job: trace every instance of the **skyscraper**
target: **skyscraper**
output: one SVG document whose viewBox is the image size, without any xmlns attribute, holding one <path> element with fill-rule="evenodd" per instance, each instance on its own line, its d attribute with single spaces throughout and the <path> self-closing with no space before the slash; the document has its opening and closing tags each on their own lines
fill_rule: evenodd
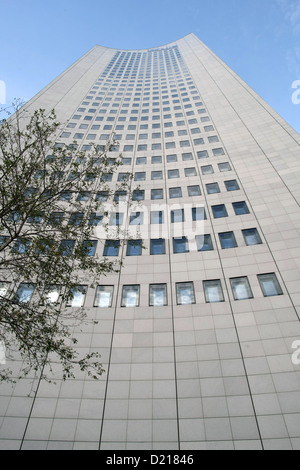
<svg viewBox="0 0 300 470">
<path fill-rule="evenodd" d="M 26 104 L 28 110 L 55 108 L 58 119 L 66 125 L 57 143 L 68 144 L 75 140 L 88 149 L 91 142 L 105 143 L 113 132 L 119 144 L 111 154 L 123 153 L 123 166 L 109 184 L 113 186 L 124 173 L 131 172 L 139 187 L 134 196 L 141 206 L 133 212 L 126 206 L 115 216 L 129 227 L 138 225 L 145 249 L 138 242 L 119 248 L 107 242 L 96 249 L 106 256 L 124 256 L 124 266 L 119 273 L 99 280 L 99 285 L 89 289 L 80 301 L 99 324 L 81 332 L 79 346 L 100 351 L 106 372 L 98 382 L 83 376 L 63 383 L 58 377 L 55 385 L 41 382 L 34 393 L 28 396 L 30 380 L 21 381 L 12 389 L 4 384 L 0 385 L 1 401 L 0 441 L 2 448 L 23 449 L 156 449 L 180 450 L 209 449 L 300 449 L 300 369 L 297 352 L 300 342 L 300 237 L 299 135 L 242 80 L 196 37 L 191 34 L 173 43 L 156 49 L 125 51 L 96 46 L 57 78 Z"/>
</svg>

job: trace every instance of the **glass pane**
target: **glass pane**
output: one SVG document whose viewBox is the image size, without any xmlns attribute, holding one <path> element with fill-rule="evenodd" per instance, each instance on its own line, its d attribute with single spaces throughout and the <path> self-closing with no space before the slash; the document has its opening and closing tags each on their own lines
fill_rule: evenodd
<svg viewBox="0 0 300 470">
<path fill-rule="evenodd" d="M 154 284 L 150 286 L 149 305 L 152 306 L 162 306 L 167 305 L 167 288 L 166 284 Z"/>
<path fill-rule="evenodd" d="M 180 305 L 186 305 L 195 303 L 194 288 L 193 284 L 192 282 L 189 282 L 185 283 L 178 283 L 176 284 L 177 304 Z"/>
<path fill-rule="evenodd" d="M 83 243 L 84 254 L 87 256 L 94 256 L 96 251 L 97 245 L 97 241 L 95 240 L 85 240 Z"/>
<path fill-rule="evenodd" d="M 151 192 L 151 199 L 154 200 L 162 199 L 163 197 L 163 190 L 161 189 L 152 189 Z"/>
<path fill-rule="evenodd" d="M 220 240 L 221 246 L 223 249 L 227 249 L 237 247 L 237 243 L 233 232 L 225 232 L 219 234 L 219 238 Z"/>
<path fill-rule="evenodd" d="M 112 301 L 114 286 L 98 286 L 96 291 L 96 295 L 94 305 L 96 307 L 104 308 L 108 308 L 112 306 Z"/>
<path fill-rule="evenodd" d="M 243 202 L 239 202 L 233 203 L 233 207 L 236 215 L 241 215 L 250 213 L 247 205 L 246 202 L 242 201 Z"/>
<path fill-rule="evenodd" d="M 208 194 L 212 194 L 219 193 L 220 191 L 218 183 L 211 183 L 206 185 L 207 191 Z"/>
<path fill-rule="evenodd" d="M 61 290 L 59 286 L 52 285 L 45 287 L 45 288 L 43 296 L 46 302 L 49 303 L 55 303 L 58 301 L 60 294 L 60 290 Z"/>
<path fill-rule="evenodd" d="M 256 228 L 252 229 L 250 229 L 242 230 L 242 231 L 245 241 L 245 243 L 249 246 L 258 244 L 262 244 L 262 241 L 258 232 Z"/>
<path fill-rule="evenodd" d="M 123 286 L 122 299 L 121 307 L 137 307 L 139 304 L 139 292 L 140 286 L 138 285 L 132 285 L 130 286 Z"/>
<path fill-rule="evenodd" d="M 253 298 L 253 296 L 249 282 L 247 277 L 241 277 L 243 278 L 238 278 L 230 279 L 232 289 L 235 301 L 236 300 L 241 300 L 246 299 Z"/>
<path fill-rule="evenodd" d="M 152 211 L 150 214 L 150 223 L 153 224 L 162 224 L 164 221 L 164 212 L 162 211 Z"/>
<path fill-rule="evenodd" d="M 200 251 L 208 251 L 213 250 L 213 246 L 212 242 L 211 235 L 207 234 L 205 235 L 198 235 L 194 238 L 196 238 L 197 250 Z"/>
<path fill-rule="evenodd" d="M 68 303 L 68 306 L 73 307 L 82 307 L 84 304 L 87 288 L 87 286 L 78 286 L 71 289 L 70 296 L 71 294 L 71 298 Z"/>
<path fill-rule="evenodd" d="M 62 256 L 71 256 L 72 253 L 75 245 L 75 241 L 73 240 L 65 240 L 61 242 L 60 248 L 60 252 Z"/>
<path fill-rule="evenodd" d="M 225 181 L 225 184 L 227 191 L 233 191 L 238 190 L 240 189 L 238 184 L 236 180 L 231 180 L 229 181 Z"/>
<path fill-rule="evenodd" d="M 219 218 L 226 217 L 228 216 L 225 205 L 223 204 L 220 205 L 212 206 L 212 210 L 213 212 L 214 218 Z"/>
<path fill-rule="evenodd" d="M 32 284 L 22 283 L 21 283 L 16 293 L 15 297 L 17 301 L 24 303 L 28 303 L 31 299 L 32 295 L 34 291 L 34 287 Z"/>
<path fill-rule="evenodd" d="M 184 209 L 178 209 L 176 210 L 172 210 L 171 213 L 171 223 L 182 222 L 184 221 Z"/>
<path fill-rule="evenodd" d="M 142 240 L 130 240 L 128 242 L 126 255 L 129 256 L 140 256 L 142 253 Z"/>
<path fill-rule="evenodd" d="M 163 239 L 152 239 L 150 242 L 150 255 L 160 255 L 165 254 L 165 240 Z"/>
<path fill-rule="evenodd" d="M 201 195 L 200 187 L 197 185 L 193 186 L 189 186 L 188 189 L 188 194 L 191 198 L 193 196 L 197 196 Z"/>
<path fill-rule="evenodd" d="M 258 277 L 261 287 L 262 290 L 265 297 L 281 295 L 283 295 L 283 292 L 278 281 L 275 273 L 271 273 L 273 274 L 269 274 L 259 275 Z"/>
<path fill-rule="evenodd" d="M 143 223 L 143 213 L 141 212 L 134 212 L 130 214 L 130 222 L 129 220 L 130 225 L 142 225 Z"/>
<path fill-rule="evenodd" d="M 120 245 L 120 241 L 118 240 L 106 240 L 104 248 L 103 256 L 118 256 L 119 252 Z"/>
<path fill-rule="evenodd" d="M 203 283 L 206 302 L 211 303 L 224 301 L 224 297 L 222 288 L 220 280 L 215 280 L 213 281 L 204 281 Z"/>
<path fill-rule="evenodd" d="M 196 208 L 192 208 L 192 219 L 193 221 L 202 220 L 206 220 L 206 215 L 205 208 L 203 207 L 198 207 Z"/>
<path fill-rule="evenodd" d="M 188 241 L 186 237 L 181 237 L 183 238 L 173 238 L 173 249 L 174 253 L 185 253 L 189 252 L 188 243 Z"/>
</svg>

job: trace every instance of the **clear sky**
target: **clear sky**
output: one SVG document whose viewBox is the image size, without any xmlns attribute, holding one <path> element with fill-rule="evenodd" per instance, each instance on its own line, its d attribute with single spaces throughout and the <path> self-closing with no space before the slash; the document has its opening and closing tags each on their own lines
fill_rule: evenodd
<svg viewBox="0 0 300 470">
<path fill-rule="evenodd" d="M 293 103 L 292 98 L 298 90 L 292 88 L 292 84 L 298 79 L 299 93 L 295 96 L 300 98 L 300 0 L 108 0 L 0 0 L 0 102 L 3 97 L 3 81 L 6 87 L 6 105 L 10 104 L 14 97 L 28 100 L 96 44 L 114 48 L 127 49 L 150 48 L 164 45 L 193 32 L 237 73 L 283 117 L 300 133 L 300 104 Z"/>
</svg>

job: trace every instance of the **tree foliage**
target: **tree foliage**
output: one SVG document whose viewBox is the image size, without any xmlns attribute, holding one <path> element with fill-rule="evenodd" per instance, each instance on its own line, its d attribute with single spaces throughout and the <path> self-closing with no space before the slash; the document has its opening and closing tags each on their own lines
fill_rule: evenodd
<svg viewBox="0 0 300 470">
<path fill-rule="evenodd" d="M 95 240 L 95 230 L 101 223 L 101 228 L 105 227 L 108 214 L 99 195 L 100 191 L 110 193 L 110 188 L 106 181 L 121 164 L 121 157 L 111 158 L 110 150 L 115 143 L 112 139 L 103 147 L 91 145 L 89 151 L 79 151 L 76 142 L 69 146 L 54 143 L 61 128 L 54 111 L 47 115 L 41 108 L 29 116 L 19 105 L 11 118 L 2 121 L 0 128 L 0 344 L 7 357 L 14 357 L 14 350 L 21 354 L 23 364 L 20 377 L 34 371 L 44 374 L 46 367 L 54 363 L 61 364 L 63 378 L 74 377 L 74 369 L 79 368 L 95 378 L 104 371 L 98 353 L 94 352 L 80 358 L 72 332 L 75 325 L 88 320 L 83 308 L 66 308 L 83 282 L 91 284 L 102 276 L 118 270 L 119 265 L 104 257 L 90 256 L 91 240 Z M 3 364 L 0 368 L 0 380 L 11 380 L 11 371 Z M 119 183 L 119 190 L 129 190 L 130 178 Z"/>
</svg>

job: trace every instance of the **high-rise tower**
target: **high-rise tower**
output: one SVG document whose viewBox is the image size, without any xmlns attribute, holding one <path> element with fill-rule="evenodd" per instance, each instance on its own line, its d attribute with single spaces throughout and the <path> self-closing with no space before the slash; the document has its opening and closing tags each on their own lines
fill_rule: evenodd
<svg viewBox="0 0 300 470">
<path fill-rule="evenodd" d="M 125 218 L 128 225 L 139 224 L 146 250 L 137 243 L 117 250 L 115 246 L 98 244 L 99 254 L 126 257 L 120 273 L 99 280 L 99 285 L 89 289 L 82 301 L 89 314 L 100 322 L 96 327 L 81 333 L 79 346 L 100 351 L 106 372 L 98 382 L 82 377 L 55 385 L 41 382 L 34 396 L 28 396 L 30 380 L 21 381 L 13 388 L 2 383 L 0 387 L 0 440 L 3 449 L 191 449 L 300 449 L 300 384 L 297 345 L 300 340 L 300 191 L 299 176 L 300 162 L 299 135 L 245 83 L 198 39 L 191 34 L 173 43 L 156 49 L 125 51 L 96 46 L 26 104 L 28 110 L 55 108 L 58 119 L 67 125 L 57 141 L 68 144 L 75 140 L 86 148 L 93 142 L 104 143 L 115 131 L 124 165 L 119 172 L 132 172 L 140 189 L 135 195 L 142 207 Z M 113 187 L 118 178 L 116 173 L 110 183 Z"/>
</svg>

